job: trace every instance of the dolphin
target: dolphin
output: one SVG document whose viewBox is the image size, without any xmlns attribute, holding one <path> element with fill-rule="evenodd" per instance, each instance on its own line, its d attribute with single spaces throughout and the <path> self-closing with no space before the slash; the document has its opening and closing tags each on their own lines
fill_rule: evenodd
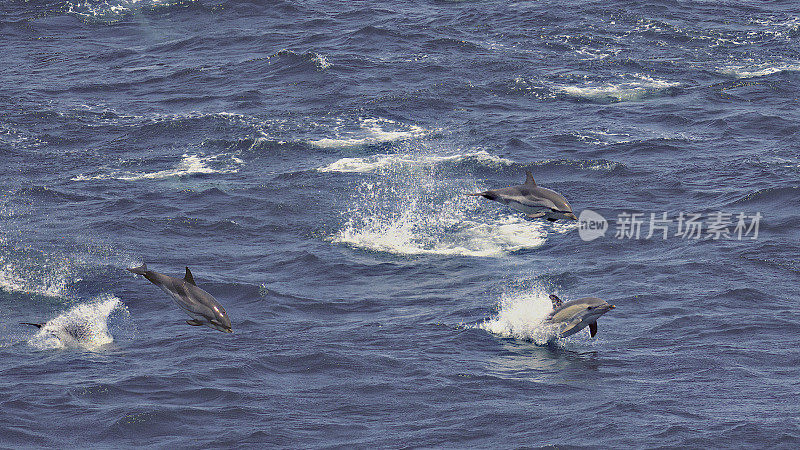
<svg viewBox="0 0 800 450">
<path fill-rule="evenodd" d="M 598 298 L 590 297 L 564 302 L 560 298 L 555 295 L 550 295 L 554 310 L 545 318 L 545 323 L 547 323 L 559 326 L 559 337 L 566 337 L 577 333 L 588 325 L 590 330 L 591 337 L 595 336 L 598 330 L 596 320 L 605 313 L 615 308 L 615 306 L 609 304 L 605 301 Z"/>
<path fill-rule="evenodd" d="M 466 195 L 479 196 L 502 203 L 527 214 L 531 218 L 543 217 L 552 222 L 561 219 L 578 220 L 571 207 L 564 197 L 555 191 L 537 186 L 531 172 L 527 170 L 525 183 L 521 185 L 475 193 L 471 193 Z"/>
<path fill-rule="evenodd" d="M 136 274 L 141 275 L 171 296 L 174 300 L 192 319 L 185 322 L 193 326 L 207 326 L 228 333 L 232 332 L 231 323 L 223 307 L 213 296 L 197 286 L 188 267 L 183 279 L 169 276 L 153 271 L 148 270 L 146 264 L 139 267 L 126 269 Z"/>
</svg>

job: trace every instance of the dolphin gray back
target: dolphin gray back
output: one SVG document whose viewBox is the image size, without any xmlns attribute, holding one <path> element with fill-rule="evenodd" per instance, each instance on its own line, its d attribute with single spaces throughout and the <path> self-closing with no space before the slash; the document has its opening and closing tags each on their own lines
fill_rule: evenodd
<svg viewBox="0 0 800 450">
<path fill-rule="evenodd" d="M 598 298 L 592 297 L 583 298 L 560 303 L 550 314 L 552 316 L 560 311 L 568 308 L 572 306 L 580 305 L 585 306 L 596 306 L 606 304 L 604 300 Z"/>
<path fill-rule="evenodd" d="M 534 180 L 531 172 L 527 170 L 526 174 L 527 178 L 524 184 L 491 190 L 478 194 L 483 196 L 488 199 L 497 201 L 501 198 L 506 198 L 513 199 L 521 203 L 549 208 L 555 210 L 565 212 L 572 212 L 572 208 L 562 195 L 552 190 L 538 186 Z"/>
</svg>

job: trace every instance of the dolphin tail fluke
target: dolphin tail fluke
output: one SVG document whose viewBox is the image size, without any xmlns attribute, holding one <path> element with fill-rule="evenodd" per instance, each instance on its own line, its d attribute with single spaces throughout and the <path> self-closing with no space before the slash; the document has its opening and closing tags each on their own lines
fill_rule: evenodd
<svg viewBox="0 0 800 450">
<path fill-rule="evenodd" d="M 484 193 L 482 192 L 478 192 L 480 193 L 466 193 L 463 195 L 472 196 L 484 196 Z"/>
<path fill-rule="evenodd" d="M 143 263 L 140 267 L 132 268 L 127 268 L 127 270 L 136 274 L 143 275 L 145 275 L 148 270 L 146 264 Z"/>
<path fill-rule="evenodd" d="M 589 324 L 590 336 L 593 337 L 597 334 L 598 328 L 597 322 L 596 321 Z"/>
<path fill-rule="evenodd" d="M 557 308 L 563 304 L 562 300 L 557 296 L 555 294 L 551 294 L 549 297 L 552 303 L 554 309 Z"/>
<path fill-rule="evenodd" d="M 29 325 L 34 326 L 38 328 L 42 328 L 44 325 L 45 324 L 38 323 L 34 323 L 20 322 L 20 324 L 25 325 Z"/>
</svg>

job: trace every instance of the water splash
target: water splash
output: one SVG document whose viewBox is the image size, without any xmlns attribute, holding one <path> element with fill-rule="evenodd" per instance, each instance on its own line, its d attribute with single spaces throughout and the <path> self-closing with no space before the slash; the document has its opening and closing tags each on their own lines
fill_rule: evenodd
<svg viewBox="0 0 800 450">
<path fill-rule="evenodd" d="M 333 242 L 342 243 L 365 249 L 404 255 L 430 254 L 499 257 L 515 251 L 540 247 L 545 241 L 547 233 L 543 224 L 527 221 L 519 215 L 507 215 L 496 209 L 493 215 L 475 198 L 462 194 L 482 190 L 473 182 L 439 176 L 437 167 L 429 163 L 446 157 L 423 155 L 403 155 L 396 158 L 379 159 L 380 163 L 364 162 L 365 165 L 352 167 L 354 172 L 374 171 L 378 176 L 361 182 L 354 190 L 351 207 L 345 214 L 346 219 L 342 227 L 332 238 Z M 454 158 L 463 158 L 462 154 Z"/>
<path fill-rule="evenodd" d="M 11 292 L 20 292 L 41 295 L 51 297 L 62 297 L 68 294 L 69 287 L 74 280 L 73 268 L 66 260 L 47 258 L 43 259 L 30 256 L 14 260 L 0 254 L 0 289 Z"/>
<path fill-rule="evenodd" d="M 131 332 L 132 323 L 130 319 L 130 313 L 120 299 L 112 295 L 103 295 L 89 302 L 79 304 L 45 323 L 32 338 L 28 340 L 29 345 L 40 350 L 68 348 L 83 348 L 89 350 L 95 350 L 114 341 L 109 325 L 112 318 L 120 322 L 119 330 L 123 335 Z"/>
<path fill-rule="evenodd" d="M 531 341 L 539 345 L 544 345 L 557 339 L 558 328 L 545 323 L 546 316 L 552 311 L 552 303 L 549 298 L 549 294 L 542 286 L 521 291 L 503 293 L 499 302 L 496 314 L 475 325 L 475 327 L 487 331 L 500 337 Z"/>
</svg>

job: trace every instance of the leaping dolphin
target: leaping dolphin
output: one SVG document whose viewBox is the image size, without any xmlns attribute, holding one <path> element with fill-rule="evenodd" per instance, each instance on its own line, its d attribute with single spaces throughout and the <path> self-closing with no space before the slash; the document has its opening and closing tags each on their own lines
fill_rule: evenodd
<svg viewBox="0 0 800 450">
<path fill-rule="evenodd" d="M 591 337 L 595 336 L 598 330 L 596 320 L 605 313 L 615 308 L 615 306 L 609 304 L 605 301 L 598 298 L 588 297 L 570 301 L 564 303 L 560 298 L 555 295 L 549 295 L 553 305 L 553 310 L 544 321 L 551 324 L 560 326 L 559 336 L 563 338 L 577 333 L 588 325 L 590 330 Z"/>
<path fill-rule="evenodd" d="M 139 267 L 126 269 L 136 274 L 142 275 L 172 297 L 178 305 L 193 319 L 185 322 L 193 326 L 200 326 L 204 325 L 228 333 L 232 332 L 231 323 L 223 307 L 213 296 L 197 286 L 188 267 L 183 279 L 169 276 L 153 271 L 148 270 L 146 264 Z"/>
<path fill-rule="evenodd" d="M 555 191 L 537 186 L 531 172 L 527 170 L 525 183 L 521 185 L 475 193 L 471 193 L 466 195 L 479 196 L 502 203 L 527 214 L 531 218 L 543 217 L 550 221 L 565 219 L 578 220 L 571 207 L 564 197 Z"/>
</svg>

